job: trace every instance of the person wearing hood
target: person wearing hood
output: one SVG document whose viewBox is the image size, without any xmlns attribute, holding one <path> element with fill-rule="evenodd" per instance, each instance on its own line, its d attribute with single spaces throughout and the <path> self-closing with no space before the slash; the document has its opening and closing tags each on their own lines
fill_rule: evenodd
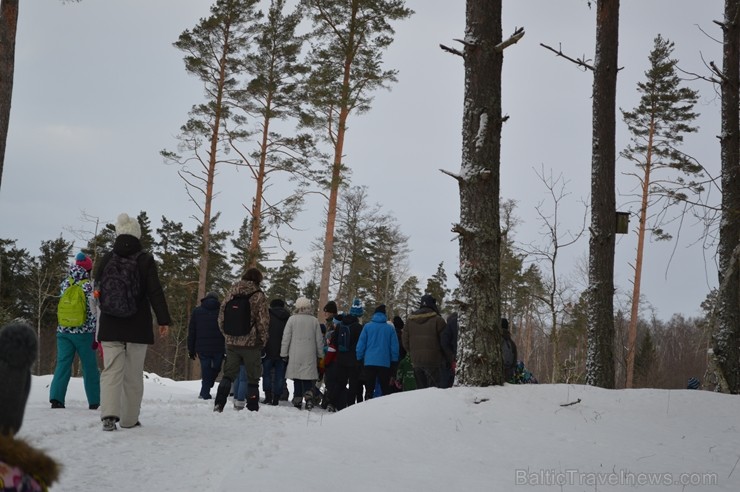
<svg viewBox="0 0 740 492">
<path fill-rule="evenodd" d="M 60 466 L 54 459 L 22 440 L 15 437 L 22 425 L 32 380 L 31 368 L 36 361 L 38 350 L 38 342 L 34 330 L 26 321 L 18 319 L 0 327 L 0 484 L 3 492 L 17 492 L 46 491 L 57 481 L 60 474 Z"/>
<path fill-rule="evenodd" d="M 395 373 L 399 358 L 399 346 L 395 328 L 387 322 L 386 305 L 381 305 L 376 308 L 370 321 L 363 326 L 356 348 L 356 356 L 359 361 L 364 362 L 366 398 L 370 399 L 373 396 L 376 380 L 380 383 L 381 395 L 388 395 L 390 391 L 390 384 L 391 378 Z"/>
<path fill-rule="evenodd" d="M 118 216 L 115 226 L 116 236 L 112 250 L 105 254 L 96 269 L 95 282 L 100 307 L 98 337 L 103 349 L 104 370 L 101 374 L 101 417 L 104 431 L 116 431 L 118 421 L 122 428 L 132 428 L 140 426 L 139 418 L 144 389 L 143 371 L 148 346 L 154 344 L 153 320 L 152 311 L 156 317 L 160 338 L 164 339 L 169 332 L 170 316 L 165 295 L 159 277 L 156 262 L 152 254 L 144 251 L 141 242 L 141 228 L 137 219 L 123 213 Z M 125 315 L 118 310 L 134 307 L 132 315 Z"/>
<path fill-rule="evenodd" d="M 266 297 L 260 288 L 260 284 L 263 280 L 263 274 L 256 268 L 248 268 L 242 276 L 240 280 L 233 284 L 225 298 L 219 312 L 219 327 L 225 337 L 226 345 L 226 360 L 222 379 L 219 385 L 214 403 L 214 412 L 222 412 L 224 408 L 232 387 L 232 383 L 239 375 L 241 364 L 246 369 L 247 381 L 246 408 L 251 411 L 259 411 L 259 381 L 262 374 L 261 353 L 268 341 L 269 311 Z M 232 319 L 226 317 L 226 307 L 232 310 L 244 301 L 249 304 L 249 326 L 245 334 L 228 334 L 233 328 L 226 322 Z"/>
<path fill-rule="evenodd" d="M 50 387 L 50 408 L 65 409 L 65 399 L 75 354 L 79 356 L 82 371 L 84 387 L 90 410 L 99 409 L 100 399 L 100 373 L 97 362 L 95 335 L 97 324 L 92 285 L 90 281 L 90 272 L 93 266 L 90 257 L 80 251 L 75 258 L 75 262 L 70 265 L 68 275 L 62 282 L 60 288 L 60 306 L 58 310 L 58 322 L 56 334 L 57 346 L 57 359 L 53 377 Z M 66 311 L 63 305 L 69 297 L 63 295 L 70 287 L 81 290 L 84 295 L 84 305 L 72 302 L 71 312 Z M 83 314 L 84 318 L 73 313 L 78 310 Z"/>
<path fill-rule="evenodd" d="M 404 326 L 402 337 L 403 346 L 409 354 L 413 365 L 417 389 L 432 387 L 441 387 L 443 373 L 446 369 L 446 360 L 441 341 L 442 335 L 447 326 L 445 321 L 438 312 L 435 298 L 431 294 L 426 294 L 421 297 L 420 308 L 409 316 Z"/>
<path fill-rule="evenodd" d="M 218 326 L 218 319 L 220 304 L 217 293 L 209 292 L 201 301 L 200 305 L 193 310 L 189 322 L 187 343 L 190 360 L 195 360 L 196 356 L 200 360 L 201 376 L 201 387 L 199 395 L 199 399 L 207 400 L 212 398 L 210 392 L 221 369 L 225 350 L 225 339 Z"/>
<path fill-rule="evenodd" d="M 270 318 L 268 331 L 269 335 L 268 341 L 265 347 L 265 354 L 262 360 L 263 374 L 263 389 L 265 396 L 264 403 L 276 406 L 279 402 L 283 387 L 285 383 L 285 375 L 286 367 L 284 362 L 280 355 L 281 345 L 286 324 L 291 314 L 289 310 L 285 307 L 285 302 L 281 299 L 273 299 L 270 303 L 269 310 Z"/>
</svg>

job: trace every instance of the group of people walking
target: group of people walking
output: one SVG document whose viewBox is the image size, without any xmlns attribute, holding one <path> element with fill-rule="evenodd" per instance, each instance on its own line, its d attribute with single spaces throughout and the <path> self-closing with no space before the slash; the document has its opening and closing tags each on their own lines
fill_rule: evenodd
<svg viewBox="0 0 740 492">
<path fill-rule="evenodd" d="M 356 298 L 347 313 L 339 313 L 335 302 L 331 301 L 323 307 L 323 323 L 316 317 L 310 300 L 304 297 L 295 300 L 291 314 L 282 298 L 269 301 L 261 289 L 262 273 L 251 267 L 229 290 L 220 302 L 216 293 L 209 293 L 192 313 L 188 333 L 188 349 L 191 360 L 199 359 L 202 377 L 199 398 L 209 399 L 218 378 L 222 354 L 226 354 L 222 376 L 216 390 L 213 411 L 224 411 L 230 394 L 235 408 L 258 411 L 260 403 L 277 406 L 282 399 L 288 399 L 286 380 L 293 380 L 292 403 L 295 407 L 310 409 L 317 404 L 330 411 L 338 411 L 358 402 L 406 389 L 451 386 L 454 378 L 457 337 L 457 316 L 451 315 L 446 322 L 439 313 L 434 297 L 428 294 L 422 296 L 418 310 L 409 315 L 406 322 L 397 316 L 389 323 L 385 304 L 377 306 L 363 325 L 365 310 L 361 301 Z M 238 299 L 247 299 L 250 317 L 249 326 L 242 334 L 235 335 L 228 316 L 242 308 L 236 305 Z M 261 378 L 264 397 L 260 402 L 258 385 Z"/>
<path fill-rule="evenodd" d="M 293 406 L 309 409 L 318 404 L 333 412 L 364 400 L 402 390 L 431 387 L 450 387 L 454 379 L 457 336 L 457 315 L 450 315 L 446 321 L 440 314 L 433 296 L 426 294 L 420 298 L 419 308 L 404 321 L 396 315 L 390 323 L 385 304 L 377 306 L 364 324 L 365 308 L 358 298 L 345 313 L 340 313 L 334 301 L 325 304 L 321 323 L 314 313 L 312 303 L 304 297 L 296 299 L 290 312 L 284 299 L 268 299 L 260 287 L 264 277 L 258 269 L 249 267 L 220 300 L 218 293 L 208 292 L 191 314 L 188 332 L 189 358 L 199 360 L 202 378 L 199 398 L 208 399 L 220 375 L 212 409 L 222 413 L 231 394 L 236 409 L 258 410 L 260 403 L 276 405 L 286 396 L 286 379 L 293 380 Z M 86 395 L 90 410 L 99 410 L 104 430 L 137 427 L 143 395 L 143 368 L 148 346 L 154 343 L 153 312 L 162 338 L 168 334 L 170 316 L 154 258 L 142 249 L 140 225 L 136 219 L 121 213 L 115 224 L 116 236 L 112 250 L 103 256 L 93 275 L 93 261 L 83 253 L 78 254 L 61 286 L 57 333 L 57 362 L 50 390 L 51 408 L 63 408 L 75 353 L 80 357 Z M 103 372 L 98 371 L 97 351 L 103 357 Z M 260 402 L 259 381 L 266 397 Z"/>
</svg>

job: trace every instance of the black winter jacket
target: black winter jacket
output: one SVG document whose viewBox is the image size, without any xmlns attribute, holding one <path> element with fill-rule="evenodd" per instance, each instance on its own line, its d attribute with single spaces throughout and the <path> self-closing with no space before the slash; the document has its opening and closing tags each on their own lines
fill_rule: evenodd
<svg viewBox="0 0 740 492">
<path fill-rule="evenodd" d="M 345 367 L 352 367 L 361 365 L 356 356 L 356 347 L 360 337 L 363 327 L 359 322 L 358 318 L 352 315 L 346 314 L 342 318 L 341 326 L 336 326 L 332 335 L 332 344 L 336 347 L 338 347 L 337 338 L 343 324 L 349 326 L 350 334 L 350 345 L 347 352 L 343 352 L 337 351 L 337 359 L 338 365 Z"/>
<path fill-rule="evenodd" d="M 189 324 L 188 333 L 188 353 L 197 353 L 211 356 L 225 353 L 225 339 L 218 326 L 218 319 L 220 303 L 215 297 L 207 297 L 201 300 L 201 305 L 195 308 L 192 313 Z"/>
<path fill-rule="evenodd" d="M 265 348 L 266 357 L 273 360 L 280 359 L 280 354 L 283 335 L 286 324 L 291 314 L 289 310 L 284 307 L 269 307 L 270 319 L 268 331 L 269 331 L 269 336 L 267 344 Z"/>
<path fill-rule="evenodd" d="M 151 253 L 144 253 L 137 258 L 139 269 L 142 296 L 138 304 L 138 310 L 133 316 L 126 318 L 119 318 L 100 312 L 98 337 L 98 341 L 111 341 L 150 344 L 154 344 L 152 308 L 156 316 L 158 325 L 169 325 L 171 321 L 164 293 L 159 279 L 155 261 Z M 124 234 L 118 236 L 114 242 L 113 251 L 122 256 L 130 256 L 143 249 L 139 239 L 131 235 Z M 94 277 L 97 285 L 100 285 L 105 267 L 114 252 L 108 252 L 103 257 L 96 270 Z"/>
</svg>

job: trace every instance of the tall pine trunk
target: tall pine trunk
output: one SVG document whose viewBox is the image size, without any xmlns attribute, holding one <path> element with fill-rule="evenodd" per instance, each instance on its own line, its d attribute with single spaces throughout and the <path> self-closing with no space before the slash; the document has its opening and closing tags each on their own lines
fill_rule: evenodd
<svg viewBox="0 0 740 492">
<path fill-rule="evenodd" d="M 614 365 L 614 342 L 615 336 L 613 307 L 614 285 L 614 260 L 616 221 L 615 190 L 615 118 L 619 20 L 619 0 L 597 0 L 596 51 L 594 64 L 591 192 L 592 208 L 589 248 L 588 327 L 589 352 L 587 360 L 587 384 L 613 389 L 615 382 Z"/>
<path fill-rule="evenodd" d="M 462 168 L 458 178 L 460 194 L 460 223 L 453 229 L 459 234 L 460 256 L 460 288 L 462 295 L 458 375 L 461 384 L 473 386 L 485 386 L 504 383 L 501 349 L 500 312 L 500 247 L 501 241 L 499 207 L 500 180 L 501 106 L 501 86 L 503 51 L 496 48 L 502 41 L 502 0 L 468 0 L 466 9 L 465 70 L 465 93 L 463 123 Z"/>
<path fill-rule="evenodd" d="M 14 63 L 19 0 L 1 0 L 0 11 L 0 186 L 1 188 L 8 132 L 11 107 L 14 73 Z"/>
<path fill-rule="evenodd" d="M 626 379 L 626 388 L 632 388 L 634 383 L 634 374 L 637 333 L 637 325 L 639 313 L 639 305 L 641 289 L 641 278 L 648 207 L 648 201 L 651 175 L 652 153 L 652 148 L 655 124 L 651 119 L 649 132 L 646 159 L 642 183 L 642 194 L 638 225 L 638 238 L 633 286 L 633 291 L 631 307 L 631 315 L 628 330 Z"/>
<path fill-rule="evenodd" d="M 719 263 L 718 271 L 720 288 L 718 293 L 717 324 L 713 338 L 713 348 L 714 364 L 719 373 L 721 388 L 735 394 L 740 393 L 740 268 L 731 268 L 740 242 L 740 118 L 738 111 L 740 104 L 740 0 L 725 0 L 724 20 L 722 27 L 724 35 L 723 54 L 723 78 L 721 84 L 722 108 L 721 112 L 722 128 L 720 141 L 722 172 L 722 216 L 718 251 Z"/>
</svg>

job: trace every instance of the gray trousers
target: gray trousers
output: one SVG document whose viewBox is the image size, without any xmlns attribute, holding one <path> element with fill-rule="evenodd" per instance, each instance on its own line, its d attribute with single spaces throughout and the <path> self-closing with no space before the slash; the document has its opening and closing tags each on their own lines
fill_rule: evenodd
<svg viewBox="0 0 740 492">
<path fill-rule="evenodd" d="M 104 364 L 104 368 L 100 376 L 101 396 L 101 418 L 113 417 L 120 421 L 121 428 L 132 427 L 138 422 L 143 395 L 143 371 L 148 344 L 113 342 L 102 342 Z"/>
</svg>

